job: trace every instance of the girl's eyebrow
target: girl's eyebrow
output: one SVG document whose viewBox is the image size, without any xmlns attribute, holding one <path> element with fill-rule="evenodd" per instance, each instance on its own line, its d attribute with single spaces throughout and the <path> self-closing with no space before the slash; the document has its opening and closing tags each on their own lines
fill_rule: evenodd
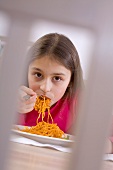
<svg viewBox="0 0 113 170">
<path fill-rule="evenodd" d="M 53 75 L 58 76 L 62 75 L 65 76 L 67 75 L 63 73 L 53 73 Z"/>
<path fill-rule="evenodd" d="M 61 72 L 62 73 L 58 72 L 60 73 L 54 73 L 51 75 L 58 75 L 56 76 L 61 75 L 66 76 L 66 74 L 65 74 Z M 37 71 L 44 72 L 42 70 L 36 67 L 34 67 L 32 69 Z"/>
<path fill-rule="evenodd" d="M 32 70 L 42 71 L 42 70 L 36 67 L 32 67 Z"/>
</svg>

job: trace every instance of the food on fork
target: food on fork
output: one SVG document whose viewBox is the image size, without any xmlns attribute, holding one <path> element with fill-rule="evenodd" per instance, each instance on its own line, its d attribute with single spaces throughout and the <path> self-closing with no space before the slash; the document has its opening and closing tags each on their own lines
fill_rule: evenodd
<svg viewBox="0 0 113 170">
<path fill-rule="evenodd" d="M 49 118 L 51 118 L 53 124 L 53 120 L 52 117 L 50 113 L 50 107 L 51 99 L 45 96 L 37 96 L 37 97 L 34 108 L 35 108 L 35 110 L 39 112 L 39 115 L 37 119 L 37 124 L 39 119 L 42 115 L 42 122 L 45 116 L 45 112 L 47 109 L 48 113 L 48 118 L 47 122 L 49 123 Z"/>
</svg>

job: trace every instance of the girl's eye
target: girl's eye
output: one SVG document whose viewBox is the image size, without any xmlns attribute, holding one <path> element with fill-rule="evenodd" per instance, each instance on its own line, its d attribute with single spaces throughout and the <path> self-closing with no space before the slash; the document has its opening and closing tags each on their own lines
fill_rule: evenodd
<svg viewBox="0 0 113 170">
<path fill-rule="evenodd" d="M 40 73 L 35 73 L 35 76 L 39 78 L 43 77 L 42 76 L 42 74 Z"/>
<path fill-rule="evenodd" d="M 53 79 L 55 80 L 53 81 L 61 81 L 62 80 L 61 77 L 57 76 L 56 75 Z"/>
</svg>

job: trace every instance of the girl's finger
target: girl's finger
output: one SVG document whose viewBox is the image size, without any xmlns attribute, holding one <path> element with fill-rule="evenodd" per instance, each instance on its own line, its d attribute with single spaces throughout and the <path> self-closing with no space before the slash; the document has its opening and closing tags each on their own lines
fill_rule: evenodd
<svg viewBox="0 0 113 170">
<path fill-rule="evenodd" d="M 27 94 L 32 96 L 33 95 L 37 94 L 31 89 L 25 86 L 21 86 L 20 89 L 20 91 L 24 92 L 25 95 L 27 95 Z"/>
</svg>

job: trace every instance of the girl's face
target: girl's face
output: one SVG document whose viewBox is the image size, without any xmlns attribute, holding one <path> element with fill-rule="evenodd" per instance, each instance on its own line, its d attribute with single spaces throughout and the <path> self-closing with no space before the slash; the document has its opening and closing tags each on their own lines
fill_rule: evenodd
<svg viewBox="0 0 113 170">
<path fill-rule="evenodd" d="M 42 57 L 33 61 L 29 66 L 28 73 L 28 80 L 29 88 L 30 88 L 34 91 L 39 95 L 44 95 L 50 98 L 51 100 L 51 105 L 55 104 L 58 100 L 62 98 L 69 84 L 71 77 L 71 71 L 69 70 L 60 63 L 53 59 L 52 60 L 49 56 L 45 56 L 43 57 Z"/>
</svg>

